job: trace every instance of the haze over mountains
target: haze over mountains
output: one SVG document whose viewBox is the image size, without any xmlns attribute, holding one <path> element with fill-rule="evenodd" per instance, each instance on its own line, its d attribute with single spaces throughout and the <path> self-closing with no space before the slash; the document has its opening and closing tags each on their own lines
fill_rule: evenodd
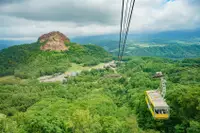
<svg viewBox="0 0 200 133">
<path fill-rule="evenodd" d="M 177 58 L 185 58 L 196 57 L 200 56 L 200 29 L 195 29 L 197 30 L 177 31 L 171 31 L 151 34 L 145 33 L 147 34 L 130 34 L 128 38 L 127 44 L 125 52 L 125 55 L 132 56 L 156 56 L 160 57 Z M 119 35 L 115 34 L 111 35 L 92 36 L 88 37 L 78 37 L 71 40 L 74 41 L 85 44 L 90 43 L 96 44 L 103 47 L 108 51 L 116 55 L 117 55 L 118 49 L 118 45 Z"/>
<path fill-rule="evenodd" d="M 130 34 L 128 37 L 127 45 L 125 53 L 126 56 L 152 56 L 165 57 L 178 59 L 181 58 L 187 58 L 196 57 L 200 56 L 200 29 L 195 29 L 197 30 L 174 31 L 163 32 L 157 33 L 134 34 Z M 89 44 L 89 43 L 98 45 L 102 47 L 106 50 L 114 54 L 115 55 L 117 55 L 118 49 L 118 45 L 119 35 L 117 34 L 109 34 L 107 35 L 87 36 L 75 37 L 70 40 L 73 42 L 77 42 L 81 44 Z M 32 42 L 35 42 L 31 40 L 27 41 L 4 40 L 0 40 L 0 49 L 6 48 L 13 45 L 22 44 Z"/>
<path fill-rule="evenodd" d="M 26 43 L 30 43 L 34 41 L 28 40 L 0 40 L 0 50 L 14 45 L 18 45 Z"/>
</svg>

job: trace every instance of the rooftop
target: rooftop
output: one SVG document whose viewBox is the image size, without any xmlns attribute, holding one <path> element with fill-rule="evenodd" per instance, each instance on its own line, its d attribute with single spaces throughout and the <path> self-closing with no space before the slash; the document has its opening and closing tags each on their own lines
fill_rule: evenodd
<svg viewBox="0 0 200 133">
<path fill-rule="evenodd" d="M 154 106 L 155 107 L 169 107 L 161 95 L 159 91 L 155 90 L 148 90 L 150 91 L 146 91 L 147 95 L 149 96 L 150 100 Z"/>
</svg>

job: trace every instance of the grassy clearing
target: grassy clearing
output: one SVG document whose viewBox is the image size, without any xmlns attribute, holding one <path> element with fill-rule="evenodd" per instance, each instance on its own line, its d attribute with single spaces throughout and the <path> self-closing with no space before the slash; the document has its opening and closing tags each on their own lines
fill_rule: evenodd
<svg viewBox="0 0 200 133">
<path fill-rule="evenodd" d="M 16 76 L 6 76 L 4 77 L 0 77 L 0 84 L 15 84 L 20 83 L 23 81 L 19 78 L 14 77 Z"/>
</svg>

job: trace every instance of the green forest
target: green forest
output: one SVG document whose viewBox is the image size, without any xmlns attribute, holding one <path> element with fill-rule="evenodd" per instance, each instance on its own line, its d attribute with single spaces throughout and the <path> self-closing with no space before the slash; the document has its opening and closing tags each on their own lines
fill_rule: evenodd
<svg viewBox="0 0 200 133">
<path fill-rule="evenodd" d="M 74 43 L 66 44 L 70 46 L 70 50 L 65 52 L 39 51 L 39 44 L 33 43 L 34 44 L 14 46 L 0 51 L 0 131 L 3 133 L 200 133 L 200 58 L 176 60 L 154 57 L 126 57 L 122 63 L 118 63 L 115 71 L 109 68 L 103 69 L 93 69 L 90 71 L 82 71 L 77 77 L 69 77 L 66 83 L 57 82 L 53 83 L 40 83 L 37 78 L 44 75 L 50 75 L 56 73 L 62 73 L 68 70 L 72 62 L 84 66 L 92 66 L 101 63 L 110 61 L 115 58 L 99 46 L 93 45 L 79 45 Z M 154 120 L 145 102 L 145 98 L 144 91 L 156 89 L 159 85 L 160 81 L 152 78 L 156 71 L 162 71 L 165 75 L 167 82 L 167 88 L 166 101 L 170 107 L 170 118 L 167 120 Z M 119 76 L 111 76 L 115 74 Z"/>
<path fill-rule="evenodd" d="M 39 46 L 43 44 L 35 43 L 31 44 L 27 44 L 15 46 L 10 47 L 6 49 L 3 49 L 0 53 L 0 76 L 11 75 L 15 75 L 16 77 L 25 78 L 32 78 L 41 76 L 46 75 L 50 75 L 55 73 L 64 72 L 70 67 L 70 63 L 75 63 L 80 64 L 84 66 L 91 66 L 96 65 L 102 62 L 107 62 L 112 60 L 112 55 L 107 52 L 102 48 L 100 46 L 92 45 L 81 45 L 74 43 L 66 43 L 67 47 L 69 45 L 71 50 L 67 51 L 58 52 L 54 51 L 41 51 Z"/>
<path fill-rule="evenodd" d="M 190 45 L 182 46 L 178 44 L 173 44 L 175 45 L 169 45 L 161 47 L 157 46 L 149 47 L 144 48 L 136 46 L 133 48 L 129 47 L 126 53 L 126 55 L 139 56 L 150 56 L 163 57 L 175 59 L 192 58 L 199 57 L 200 55 L 200 45 Z"/>
<path fill-rule="evenodd" d="M 136 35 L 129 35 L 129 40 L 128 38 L 124 54 L 127 56 L 144 56 L 159 57 L 175 59 L 194 58 L 198 58 L 200 55 L 200 40 L 198 34 L 195 33 L 195 37 L 187 37 L 189 36 L 182 37 L 184 36 L 175 37 L 176 35 L 170 35 L 170 37 L 155 35 L 152 37 L 148 35 L 147 36 L 143 35 L 137 37 Z M 98 45 L 102 47 L 113 54 L 116 55 L 118 54 L 118 43 L 118 36 L 110 36 L 102 35 L 104 36 L 100 36 L 82 37 L 73 39 L 74 41 L 85 44 L 89 43 L 93 43 Z"/>
</svg>

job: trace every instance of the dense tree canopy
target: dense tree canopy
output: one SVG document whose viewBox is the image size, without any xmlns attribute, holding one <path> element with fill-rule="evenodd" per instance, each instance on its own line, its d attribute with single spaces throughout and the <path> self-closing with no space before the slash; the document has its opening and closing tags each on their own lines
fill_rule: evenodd
<svg viewBox="0 0 200 133">
<path fill-rule="evenodd" d="M 108 76 L 114 74 L 114 71 L 109 69 L 99 70 L 83 71 L 79 76 L 69 78 L 66 83 L 41 83 L 34 78 L 23 79 L 15 76 L 0 77 L 0 111 L 0 127 L 2 132 L 31 133 L 65 133 L 69 132 L 78 133 L 88 132 L 95 133 L 99 132 L 106 133 L 130 133 L 135 132 L 141 133 L 145 132 L 150 133 L 162 132 L 173 133 L 196 133 L 200 132 L 200 101 L 199 97 L 200 93 L 200 71 L 199 67 L 200 59 L 186 59 L 181 61 L 177 61 L 166 59 L 146 57 L 129 58 L 125 63 L 119 64 L 117 71 L 122 77 L 116 77 Z M 156 71 L 163 71 L 167 80 L 167 93 L 166 98 L 170 108 L 170 120 L 158 121 L 153 119 L 148 109 L 144 99 L 144 91 L 158 88 L 159 81 L 151 78 Z M 38 66 L 37 58 L 32 64 Z M 52 53 L 59 57 L 61 53 Z M 38 71 L 32 67 L 31 71 Z M 45 61 L 44 66 L 49 65 Z M 51 54 L 47 52 L 41 54 Z M 91 46 L 86 46 L 86 48 L 93 47 Z M 60 58 L 61 63 L 63 58 Z M 57 58 L 53 56 L 52 59 Z"/>
<path fill-rule="evenodd" d="M 43 44 L 36 43 L 32 43 L 34 44 L 27 44 L 15 46 L 10 47 L 1 51 L 0 52 L 0 76 L 9 75 L 14 75 L 21 78 L 26 78 L 37 77 L 45 75 L 50 75 L 55 73 L 64 72 L 70 67 L 70 63 L 74 63 L 81 64 L 84 66 L 89 66 L 96 65 L 102 62 L 107 62 L 111 60 L 112 60 L 112 56 L 102 48 L 98 46 L 94 45 L 81 45 L 73 43 L 66 43 L 66 45 L 70 46 L 69 51 L 58 52 L 52 51 L 41 51 L 39 46 Z"/>
<path fill-rule="evenodd" d="M 40 44 L 34 43 L 29 45 L 24 45 L 14 46 L 0 51 L 0 130 L 4 133 L 134 133 L 154 133 L 158 132 L 175 133 L 200 133 L 200 68 L 200 59 L 195 59 L 173 60 L 160 58 L 146 57 L 125 57 L 123 63 L 119 63 L 116 70 L 110 69 L 95 69 L 83 71 L 76 77 L 68 77 L 67 81 L 63 83 L 58 82 L 52 83 L 40 83 L 37 78 L 44 75 L 49 75 L 57 73 L 64 73 L 74 64 L 82 67 L 87 66 L 87 67 L 110 61 L 113 57 L 102 48 L 95 45 L 80 45 L 73 43 L 66 43 L 67 46 L 70 46 L 70 50 L 61 52 L 45 51 L 39 51 Z M 144 91 L 155 89 L 159 86 L 159 80 L 152 79 L 152 75 L 158 71 L 162 71 L 165 75 L 167 82 L 167 91 L 166 100 L 170 107 L 170 118 L 167 120 L 154 120 L 148 109 L 144 99 Z M 112 76 L 117 74 L 119 76 Z"/>
</svg>

